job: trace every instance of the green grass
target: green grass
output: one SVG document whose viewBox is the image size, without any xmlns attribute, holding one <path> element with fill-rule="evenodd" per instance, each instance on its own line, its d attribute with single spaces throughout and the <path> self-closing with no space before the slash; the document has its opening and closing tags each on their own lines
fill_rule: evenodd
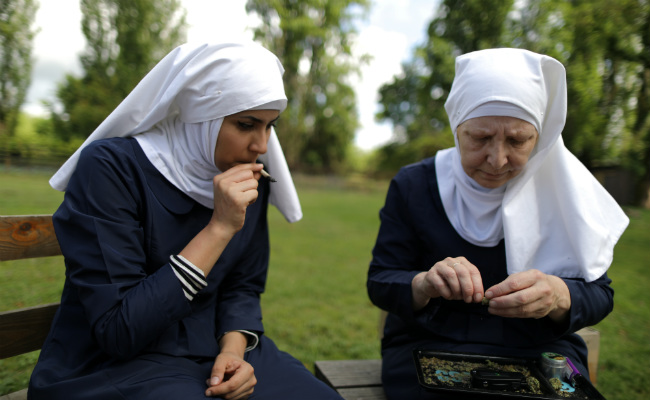
<svg viewBox="0 0 650 400">
<path fill-rule="evenodd" d="M 263 296 L 262 303 L 267 333 L 283 350 L 288 351 L 312 368 L 314 361 L 320 359 L 379 358 L 378 311 L 368 300 L 365 287 L 366 272 L 379 223 L 378 212 L 384 201 L 387 182 L 375 183 L 352 177 L 345 180 L 298 176 L 297 183 L 304 213 L 303 221 L 289 225 L 273 206 L 269 214 L 271 236 L 271 264 L 266 292 Z M 598 388 L 608 400 L 629 400 L 650 398 L 650 390 L 644 379 L 650 367 L 650 210 L 628 209 L 631 220 L 630 226 L 617 246 L 615 261 L 609 272 L 616 291 L 614 312 L 596 327 L 601 333 Z M 42 259 L 0 263 L 0 311 L 59 300 L 64 270 L 59 256 Z M 53 213 L 63 196 L 46 185 L 49 174 L 34 172 L 0 171 L 0 214 Z M 0 361 L 0 394 L 25 387 L 38 352 Z"/>
<path fill-rule="evenodd" d="M 601 333 L 601 337 L 598 378 L 598 387 L 607 399 L 650 399 L 650 389 L 646 381 L 646 374 L 650 372 L 650 210 L 627 209 L 631 221 L 629 226 L 615 249 L 615 260 L 608 273 L 613 281 L 612 285 L 615 290 L 614 311 L 596 327 Z"/>
</svg>

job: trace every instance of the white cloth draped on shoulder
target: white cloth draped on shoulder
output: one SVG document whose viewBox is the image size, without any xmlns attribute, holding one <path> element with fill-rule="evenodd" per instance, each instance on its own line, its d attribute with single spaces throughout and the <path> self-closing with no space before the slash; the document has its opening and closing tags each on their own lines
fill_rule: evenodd
<svg viewBox="0 0 650 400">
<path fill-rule="evenodd" d="M 187 43 L 174 49 L 154 67 L 122 102 L 100 125 L 49 181 L 53 188 L 64 191 L 76 167 L 80 151 L 88 144 L 102 138 L 135 136 L 150 161 L 170 182 L 202 205 L 213 209 L 212 177 L 219 173 L 214 162 L 214 151 L 219 131 L 224 117 L 250 109 L 270 109 L 284 111 L 287 101 L 282 80 L 283 68 L 276 56 L 261 46 L 251 41 L 233 41 L 220 43 Z M 269 140 L 267 153 L 259 158 L 278 181 L 271 186 L 270 202 L 277 207 L 290 223 L 302 219 L 302 211 L 296 190 L 276 133 L 273 131 Z"/>
<path fill-rule="evenodd" d="M 478 246 L 494 246 L 504 238 L 509 274 L 531 269 L 566 278 L 581 278 L 591 282 L 604 274 L 612 263 L 614 246 L 629 223 L 629 219 L 618 204 L 586 168 L 564 145 L 561 135 L 565 123 L 567 108 L 567 95 L 565 69 L 556 59 L 525 50 L 504 48 L 478 51 L 459 56 L 456 60 L 456 75 L 445 106 L 456 141 L 456 147 L 438 152 L 436 156 L 436 168 L 440 192 L 446 214 L 456 230 L 464 239 Z M 500 188 L 488 189 L 481 187 L 464 172 L 461 164 L 456 133 L 458 125 L 468 119 L 487 115 L 516 117 L 532 123 L 539 131 L 539 139 L 527 164 L 519 175 Z"/>
</svg>

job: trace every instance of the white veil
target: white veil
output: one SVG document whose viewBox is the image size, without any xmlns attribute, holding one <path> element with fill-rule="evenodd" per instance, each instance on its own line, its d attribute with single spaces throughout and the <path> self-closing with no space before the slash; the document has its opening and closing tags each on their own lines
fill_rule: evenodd
<svg viewBox="0 0 650 400">
<path fill-rule="evenodd" d="M 282 111 L 287 103 L 282 80 L 283 68 L 276 56 L 261 46 L 251 41 L 219 43 L 187 43 L 173 50 L 154 67 L 122 102 L 100 125 L 49 181 L 53 188 L 63 191 L 76 167 L 80 151 L 90 142 L 105 138 L 135 136 L 156 168 L 174 185 L 205 206 L 212 208 L 212 176 L 219 172 L 210 160 L 223 117 L 262 106 Z M 277 136 L 273 130 L 269 140 L 267 153 L 260 158 L 278 182 L 273 184 L 269 201 L 278 208 L 290 223 L 302 219 L 302 211 L 295 187 Z M 186 157 L 175 158 L 172 152 L 177 142 L 192 143 L 197 153 L 194 159 Z"/>
<path fill-rule="evenodd" d="M 504 238 L 509 274 L 535 268 L 546 273 L 568 278 L 582 278 L 591 282 L 606 272 L 612 262 L 614 246 L 630 221 L 618 204 L 586 168 L 564 145 L 561 136 L 566 117 L 567 93 L 564 67 L 554 58 L 519 49 L 489 49 L 466 54 L 456 58 L 456 75 L 445 107 L 455 136 L 457 126 L 481 106 L 491 102 L 507 103 L 528 114 L 539 131 L 539 140 L 527 164 L 519 175 L 500 188 L 490 190 L 479 187 L 463 172 L 457 147 L 441 151 L 436 156 L 436 168 L 440 191 L 445 211 L 456 230 L 468 241 L 479 246 L 493 246 Z M 521 117 L 504 112 L 496 115 Z"/>
</svg>

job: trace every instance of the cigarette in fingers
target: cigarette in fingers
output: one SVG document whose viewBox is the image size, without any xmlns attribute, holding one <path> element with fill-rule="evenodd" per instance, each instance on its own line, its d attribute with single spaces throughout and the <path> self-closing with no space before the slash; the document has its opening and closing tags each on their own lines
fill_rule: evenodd
<svg viewBox="0 0 650 400">
<path fill-rule="evenodd" d="M 270 182 L 277 182 L 268 172 L 263 169 L 260 171 L 261 175 L 270 180 Z"/>
</svg>

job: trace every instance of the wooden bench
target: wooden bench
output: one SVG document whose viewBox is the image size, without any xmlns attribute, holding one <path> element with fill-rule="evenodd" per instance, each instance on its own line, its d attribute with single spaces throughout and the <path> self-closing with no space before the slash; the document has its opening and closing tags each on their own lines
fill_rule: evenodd
<svg viewBox="0 0 650 400">
<path fill-rule="evenodd" d="M 386 400 L 381 380 L 381 359 L 371 360 L 336 360 L 316 361 L 314 364 L 315 376 L 336 390 L 345 400 Z M 590 372 L 590 380 L 596 387 L 597 381 L 597 374 L 600 339 L 599 331 L 590 327 L 586 327 L 577 332 L 586 342 L 588 349 L 588 365 Z M 380 319 L 380 336 L 383 329 L 383 322 L 386 314 L 382 312 Z"/>
<path fill-rule="evenodd" d="M 60 255 L 61 251 L 53 228 L 51 215 L 33 215 L 29 216 L 0 216 L 0 262 L 6 261 Z M 41 348 L 48 333 L 55 313 L 58 308 L 59 303 L 52 303 L 10 311 L 0 312 L 0 360 L 38 350 Z M 0 400 L 25 400 L 27 396 L 27 389 L 1 396 Z"/>
</svg>

